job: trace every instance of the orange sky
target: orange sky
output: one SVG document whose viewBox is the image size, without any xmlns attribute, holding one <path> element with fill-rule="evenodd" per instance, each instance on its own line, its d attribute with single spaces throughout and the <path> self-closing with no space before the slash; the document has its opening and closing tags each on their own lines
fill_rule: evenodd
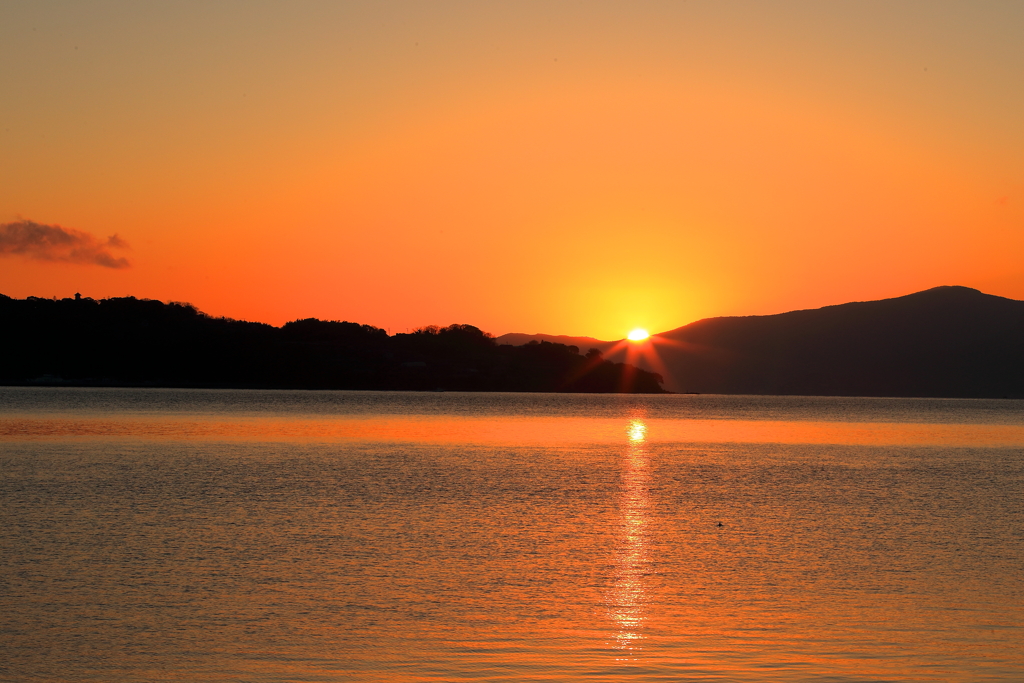
<svg viewBox="0 0 1024 683">
<path fill-rule="evenodd" d="M 192 302 L 207 313 L 279 324 L 300 317 L 353 320 L 399 331 L 427 324 L 471 323 L 495 334 L 515 331 L 620 338 L 637 325 L 660 331 L 713 315 L 764 313 L 895 296 L 945 283 L 1024 299 L 1024 5 L 1018 3 L 746 3 L 693 1 L 620 3 L 263 3 L 3 3 L 0 18 L 0 224 L 24 220 L 89 233 L 101 244 L 114 233 L 130 246 L 108 250 L 132 263 L 125 269 L 0 250 L 0 292 L 12 296 L 133 296 Z"/>
</svg>

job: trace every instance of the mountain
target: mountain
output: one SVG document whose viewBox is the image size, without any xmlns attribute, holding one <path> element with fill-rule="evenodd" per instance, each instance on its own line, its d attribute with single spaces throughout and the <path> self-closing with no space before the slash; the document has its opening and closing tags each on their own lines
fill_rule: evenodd
<svg viewBox="0 0 1024 683">
<path fill-rule="evenodd" d="M 944 286 L 900 297 L 878 301 L 858 302 L 763 316 L 708 318 L 654 336 L 647 349 L 656 352 L 646 361 L 627 354 L 623 343 L 605 356 L 613 361 L 622 358 L 664 374 L 667 389 L 700 393 L 867 396 L 969 397 L 1024 397 L 1024 302 L 990 295 L 966 287 Z"/>
<path fill-rule="evenodd" d="M 964 287 L 940 287 L 902 297 L 761 316 L 707 318 L 657 335 L 645 343 L 607 342 L 591 338 L 538 335 L 507 335 L 494 339 L 472 325 L 457 325 L 389 336 L 381 329 L 349 322 L 301 320 L 279 327 L 206 316 L 190 306 L 135 299 L 12 299 L 0 295 L 0 384 L 53 383 L 176 386 L 238 386 L 294 388 L 427 389 L 518 391 L 661 391 L 659 372 L 669 390 L 701 393 L 1024 398 L 1024 302 L 989 295 Z M 593 347 L 605 355 L 586 353 Z"/>
</svg>

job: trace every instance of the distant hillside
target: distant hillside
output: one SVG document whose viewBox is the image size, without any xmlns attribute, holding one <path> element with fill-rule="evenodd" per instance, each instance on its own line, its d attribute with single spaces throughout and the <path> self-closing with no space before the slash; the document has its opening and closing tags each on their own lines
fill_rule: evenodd
<svg viewBox="0 0 1024 683">
<path fill-rule="evenodd" d="M 389 336 L 381 329 L 349 322 L 302 320 L 277 327 L 206 316 L 188 305 L 133 299 L 13 299 L 0 295 L 0 383 L 125 385 L 527 391 L 661 392 L 661 371 L 669 390 L 703 393 L 1024 398 L 1024 302 L 989 295 L 964 287 L 941 287 L 901 297 L 764 316 L 708 318 L 658 335 L 641 347 L 583 337 L 540 335 L 504 335 L 496 340 L 471 325 L 457 325 Z M 658 358 L 630 355 L 626 365 L 627 352 L 654 348 Z M 606 355 L 586 354 L 593 347 Z"/>
<path fill-rule="evenodd" d="M 658 335 L 673 344 L 662 344 L 658 349 L 675 383 L 687 391 L 721 393 L 900 396 L 1024 397 L 1024 302 L 987 295 L 971 288 L 944 286 L 888 300 L 852 303 L 767 316 L 710 318 Z"/>
<path fill-rule="evenodd" d="M 944 286 L 893 299 L 852 303 L 764 316 L 708 318 L 655 336 L 654 346 L 665 370 L 666 387 L 674 391 L 738 394 L 958 397 L 1024 397 L 1024 302 L 988 295 L 966 287 Z M 607 357 L 615 361 L 626 356 L 621 349 Z M 658 366 L 637 361 L 640 366 L 653 368 Z"/>
<path fill-rule="evenodd" d="M 206 316 L 190 305 L 137 299 L 132 297 L 95 300 L 84 298 L 56 300 L 30 297 L 21 301 L 0 295 L 0 384 L 58 384 L 112 386 L 245 387 L 321 389 L 614 392 L 661 393 L 661 377 L 625 364 L 606 361 L 598 354 L 582 354 L 569 346 L 544 342 L 518 346 L 498 345 L 491 336 L 470 325 L 431 326 L 408 334 L 388 335 L 384 330 L 355 323 L 309 319 L 290 322 L 280 328 L 268 325 Z"/>
<path fill-rule="evenodd" d="M 604 353 L 608 352 L 617 342 L 604 341 L 589 337 L 576 337 L 564 335 L 532 334 L 518 333 L 508 333 L 495 338 L 496 343 L 519 346 L 533 341 L 545 342 L 575 346 L 584 353 L 591 348 L 596 348 Z"/>
</svg>

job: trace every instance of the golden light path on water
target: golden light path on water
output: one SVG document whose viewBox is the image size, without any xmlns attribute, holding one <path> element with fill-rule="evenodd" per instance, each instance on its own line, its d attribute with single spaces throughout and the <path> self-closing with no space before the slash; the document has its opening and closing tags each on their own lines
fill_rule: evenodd
<svg viewBox="0 0 1024 683">
<path fill-rule="evenodd" d="M 166 416 L 97 414 L 56 416 L 0 416 L 0 441 L 51 439 L 103 439 L 116 438 L 183 441 L 262 440 L 309 442 L 360 441 L 387 441 L 394 442 L 564 445 L 582 443 L 620 443 L 623 437 L 622 418 L 490 417 L 402 415 L 388 416 L 262 417 L 179 415 Z M 1024 446 L 1024 426 L 1013 424 L 977 424 L 803 421 L 772 421 L 733 419 L 688 419 L 638 418 L 644 426 L 642 441 L 631 437 L 640 435 L 631 422 L 628 433 L 632 445 L 656 443 L 755 443 L 976 446 Z"/>
<path fill-rule="evenodd" d="M 647 528 L 650 505 L 649 489 L 651 481 L 649 457 L 646 445 L 647 425 L 641 417 L 632 418 L 627 428 L 628 445 L 622 460 L 620 504 L 620 526 L 617 545 L 616 576 L 610 600 L 610 616 L 616 628 L 616 647 L 621 653 L 620 658 L 630 662 L 642 648 L 643 628 L 646 617 L 647 590 L 646 579 L 649 568 Z"/>
</svg>

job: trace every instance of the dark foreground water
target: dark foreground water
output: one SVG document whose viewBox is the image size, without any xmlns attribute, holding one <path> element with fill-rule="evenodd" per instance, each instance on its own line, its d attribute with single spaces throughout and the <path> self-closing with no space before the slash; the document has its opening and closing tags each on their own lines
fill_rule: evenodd
<svg viewBox="0 0 1024 683">
<path fill-rule="evenodd" d="M 987 401 L 671 396 L 609 396 L 0 388 L 0 681 L 1024 681 L 1024 402 Z"/>
</svg>

